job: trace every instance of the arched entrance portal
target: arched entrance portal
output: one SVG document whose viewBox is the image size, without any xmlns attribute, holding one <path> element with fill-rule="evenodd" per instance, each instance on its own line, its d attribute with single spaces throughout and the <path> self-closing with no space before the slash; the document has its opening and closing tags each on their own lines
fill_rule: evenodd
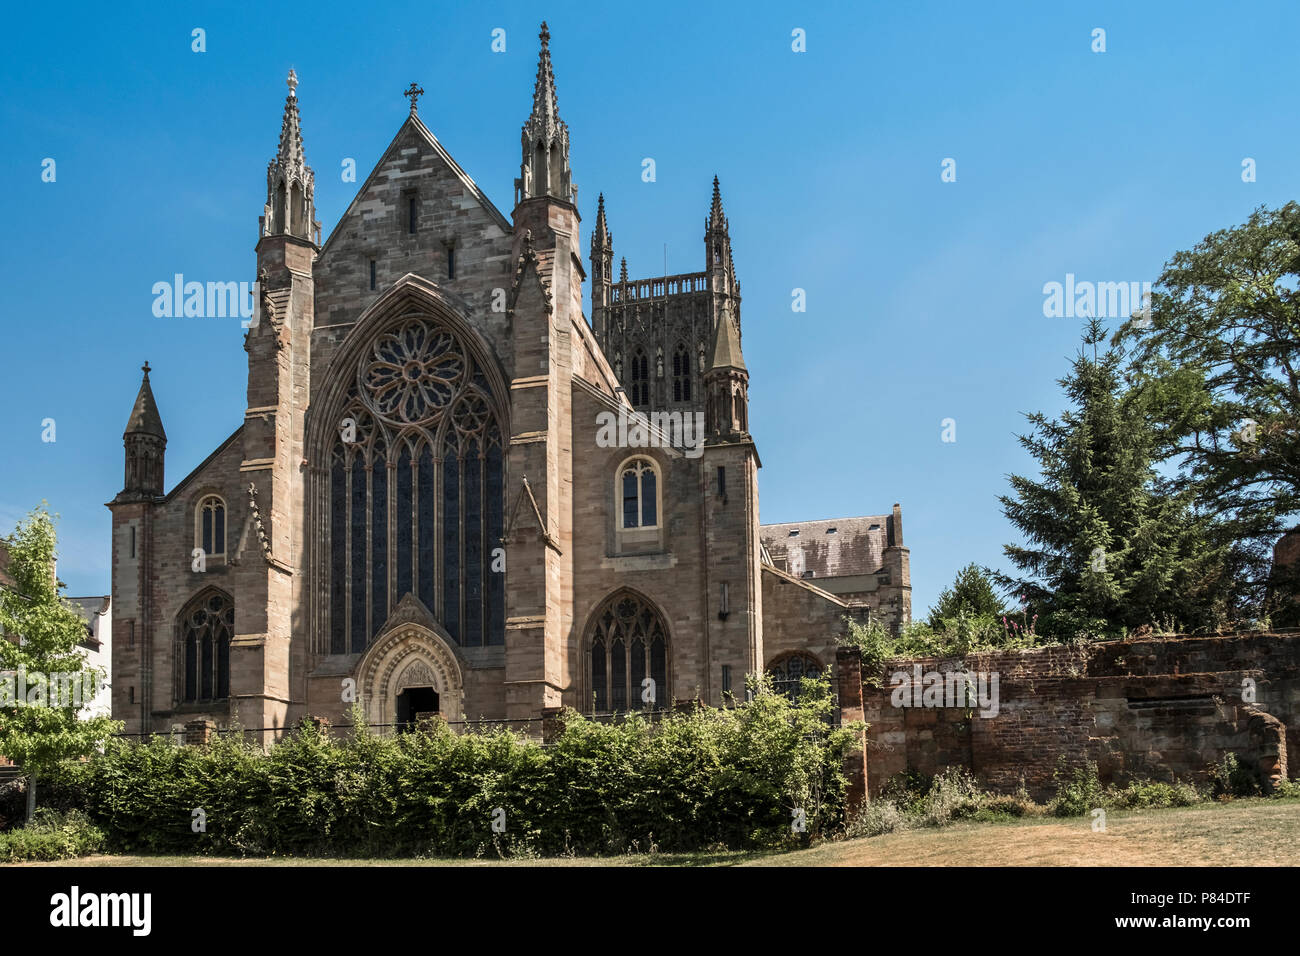
<svg viewBox="0 0 1300 956">
<path fill-rule="evenodd" d="M 357 669 L 363 704 L 370 725 L 409 730 L 421 716 L 436 714 L 451 722 L 464 718 L 464 692 L 462 672 L 448 637 L 439 632 L 439 625 L 432 621 L 427 624 L 403 623 L 380 635 L 363 657 Z"/>
</svg>

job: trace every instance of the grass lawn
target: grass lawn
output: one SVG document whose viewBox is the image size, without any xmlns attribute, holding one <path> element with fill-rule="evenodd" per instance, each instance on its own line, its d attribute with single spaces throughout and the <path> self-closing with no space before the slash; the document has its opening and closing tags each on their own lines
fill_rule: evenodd
<svg viewBox="0 0 1300 956">
<path fill-rule="evenodd" d="M 172 856 L 99 855 L 51 864 L 13 864 L 20 865 L 125 866 L 300 866 L 304 865 L 459 866 L 718 866 L 743 865 L 814 866 L 1140 866 L 1159 865 L 1214 866 L 1300 865 L 1300 799 L 1270 800 L 1252 799 L 1165 810 L 1111 811 L 1107 816 L 1105 832 L 1093 832 L 1091 818 L 1035 818 L 996 823 L 958 823 L 942 829 L 913 830 L 876 837 L 829 842 L 809 849 L 764 853 L 741 852 L 564 858 L 537 860 L 376 860 L 277 858 L 263 859 Z"/>
</svg>

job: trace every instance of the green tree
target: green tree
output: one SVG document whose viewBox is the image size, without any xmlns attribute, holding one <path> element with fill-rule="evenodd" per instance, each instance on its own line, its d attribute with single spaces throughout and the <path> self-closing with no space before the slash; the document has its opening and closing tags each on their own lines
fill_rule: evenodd
<svg viewBox="0 0 1300 956">
<path fill-rule="evenodd" d="M 1189 251 L 1176 252 L 1153 289 L 1149 313 L 1133 317 L 1115 336 L 1132 348 L 1129 377 L 1156 424 L 1156 458 L 1177 468 L 1174 490 L 1193 492 L 1200 507 L 1224 521 L 1235 543 L 1232 557 L 1249 599 L 1259 606 L 1268 574 L 1271 545 L 1300 510 L 1300 284 L 1300 206 L 1293 202 L 1275 210 L 1259 207 L 1245 224 L 1213 233 Z"/>
<path fill-rule="evenodd" d="M 1193 509 L 1189 493 L 1172 491 L 1153 468 L 1154 430 L 1144 417 L 1145 405 L 1126 391 L 1120 373 L 1125 354 L 1117 344 L 1097 355 L 1106 331 L 1095 318 L 1086 327 L 1082 347 L 1061 384 L 1070 406 L 1058 420 L 1036 413 L 1026 416 L 1033 429 L 1019 441 L 1040 463 L 1041 480 L 1011 475 L 1012 495 L 999 497 L 1006 515 L 1027 543 L 1003 548 L 1020 575 L 994 574 L 995 581 L 1039 614 L 1038 632 L 1047 636 L 1071 640 L 1112 635 L 1147 624 L 1171 622 L 1191 631 L 1216 627 L 1223 617 L 1227 547 L 1215 523 Z"/>
<path fill-rule="evenodd" d="M 952 586 L 943 590 L 928 615 L 928 626 L 937 629 L 943 628 L 945 620 L 955 618 L 962 612 L 975 617 L 998 617 L 1003 613 L 1002 605 L 992 581 L 986 572 L 974 562 L 959 570 Z"/>
<path fill-rule="evenodd" d="M 121 729 L 121 724 L 106 717 L 82 718 L 77 711 L 90 700 L 85 695 L 102 685 L 103 671 L 88 667 L 78 644 L 85 636 L 85 624 L 75 610 L 59 596 L 63 585 L 55 577 L 56 538 L 53 518 L 42 504 L 21 522 L 8 542 L 10 557 L 8 572 L 15 582 L 12 589 L 0 588 L 0 668 L 0 751 L 28 771 L 28 819 L 34 810 L 37 775 L 64 759 L 88 755 L 99 747 L 109 735 Z"/>
</svg>

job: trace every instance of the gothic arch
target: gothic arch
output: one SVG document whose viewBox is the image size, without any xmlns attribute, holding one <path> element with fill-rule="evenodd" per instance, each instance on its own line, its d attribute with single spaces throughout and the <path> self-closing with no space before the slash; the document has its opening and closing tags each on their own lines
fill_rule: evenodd
<svg viewBox="0 0 1300 956">
<path fill-rule="evenodd" d="M 332 359 L 326 380 L 307 417 L 307 453 L 310 465 L 311 620 L 316 653 L 361 653 L 406 593 L 416 594 L 448 631 L 451 641 L 469 644 L 504 644 L 504 573 L 490 572 L 491 554 L 504 530 L 508 390 L 499 362 L 482 336 L 470 325 L 461 307 L 430 281 L 408 273 L 362 314 Z"/>
<path fill-rule="evenodd" d="M 176 704 L 195 703 L 214 703 L 227 700 L 230 692 L 230 646 L 234 636 L 234 601 L 228 593 L 212 585 L 201 590 L 188 601 L 177 615 L 174 638 L 174 699 Z"/>
<path fill-rule="evenodd" d="M 657 604 L 641 593 L 630 588 L 622 588 L 607 596 L 589 616 L 583 639 L 584 668 L 583 695 L 579 710 L 587 713 L 621 712 L 630 710 L 665 709 L 671 706 L 672 661 L 671 637 L 665 617 Z M 644 679 L 653 678 L 654 700 L 650 706 L 643 699 Z"/>
<path fill-rule="evenodd" d="M 395 723 L 397 694 L 412 687 L 430 687 L 437 692 L 441 716 L 448 720 L 459 720 L 464 718 L 464 688 L 462 671 L 448 635 L 437 623 L 405 622 L 393 627 L 374 641 L 366 651 L 357 667 L 361 699 L 368 722 L 373 726 Z"/>
</svg>

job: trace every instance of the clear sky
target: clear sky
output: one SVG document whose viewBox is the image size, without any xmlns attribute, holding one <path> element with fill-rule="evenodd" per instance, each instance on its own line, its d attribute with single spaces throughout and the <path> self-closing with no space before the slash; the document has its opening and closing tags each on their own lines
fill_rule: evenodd
<svg viewBox="0 0 1300 956">
<path fill-rule="evenodd" d="M 247 368 L 238 319 L 155 319 L 151 286 L 178 273 L 200 281 L 251 280 L 267 162 L 275 154 L 288 67 L 296 68 L 307 161 L 315 168 L 317 212 L 327 235 L 356 191 L 339 173 L 352 157 L 361 182 L 408 112 L 402 90 L 414 79 L 426 89 L 419 115 L 507 217 L 535 73 L 538 22 L 549 20 L 561 115 L 569 125 L 586 249 L 599 191 L 604 191 L 616 251 L 637 278 L 672 271 L 703 269 L 703 227 L 714 173 L 720 176 L 742 291 L 745 358 L 751 373 L 751 422 L 761 455 L 761 517 L 765 523 L 880 513 L 901 502 L 918 617 L 965 562 L 999 565 L 1011 531 L 997 503 L 1008 473 L 1033 468 L 1014 440 L 1026 411 L 1060 409 L 1057 380 L 1077 345 L 1081 319 L 1044 317 L 1044 283 L 1153 281 L 1172 252 L 1298 194 L 1300 127 L 1294 116 L 1300 7 L 1292 3 L 734 3 L 728 13 L 700 3 L 605 4 L 421 3 L 24 4 L 7 7 L 0 41 L 1 315 L 5 353 L 0 441 L 0 530 L 45 498 L 61 517 L 61 576 L 76 595 L 109 592 L 109 501 L 123 485 L 122 434 L 146 358 L 166 432 L 169 489 L 241 424 Z M 791 311 L 793 289 L 806 290 L 806 312 Z M 506 30 L 506 52 L 492 52 L 492 30 Z M 645 157 L 656 160 L 656 182 L 641 181 Z M 1255 160 L 1256 182 L 1242 182 L 1243 159 Z M 193 52 L 192 29 L 205 30 L 206 52 Z M 55 182 L 42 182 L 43 159 L 55 159 Z M 792 51 L 794 29 L 805 30 L 806 52 Z M 956 181 L 942 181 L 944 159 L 955 160 Z M 54 443 L 42 441 L 44 419 L 55 419 Z M 1093 52 L 1095 28 L 1105 29 L 1105 52 Z M 956 441 L 942 441 L 945 418 L 954 419 Z"/>
</svg>

